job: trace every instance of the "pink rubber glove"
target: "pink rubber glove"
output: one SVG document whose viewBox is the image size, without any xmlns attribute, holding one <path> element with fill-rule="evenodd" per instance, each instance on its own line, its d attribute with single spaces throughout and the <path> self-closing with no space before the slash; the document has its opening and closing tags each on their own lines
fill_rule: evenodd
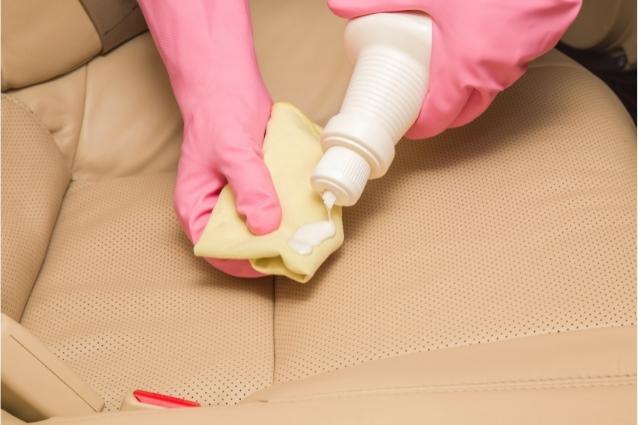
<svg viewBox="0 0 638 425">
<path fill-rule="evenodd" d="M 270 114 L 272 102 L 260 75 L 254 49 L 249 7 L 246 0 L 139 0 L 140 5 L 156 45 L 167 69 L 175 96 L 184 120 L 183 144 L 178 169 L 174 201 L 176 211 L 185 232 L 192 242 L 196 243 L 204 229 L 222 188 L 228 182 L 236 196 L 236 208 L 245 217 L 247 226 L 255 235 L 269 233 L 279 226 L 281 218 L 279 201 L 268 170 L 263 162 L 262 147 L 265 130 Z M 244 277 L 260 276 L 247 261 L 207 259 L 217 268 L 229 274 Z"/>
<path fill-rule="evenodd" d="M 581 0 L 328 0 L 329 6 L 336 15 L 349 19 L 378 12 L 421 11 L 431 16 L 433 23 L 433 40 L 429 89 L 417 121 L 405 136 L 415 139 L 431 137 L 449 128 L 463 125 L 473 120 L 485 111 L 498 93 L 513 84 L 525 71 L 529 62 L 553 48 L 580 10 Z"/>
</svg>

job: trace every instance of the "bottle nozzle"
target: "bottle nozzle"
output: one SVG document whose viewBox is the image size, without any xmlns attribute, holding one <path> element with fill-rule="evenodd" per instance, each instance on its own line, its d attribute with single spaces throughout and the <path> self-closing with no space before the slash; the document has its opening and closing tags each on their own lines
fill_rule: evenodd
<svg viewBox="0 0 638 425">
<path fill-rule="evenodd" d="M 342 206 L 350 206 L 355 204 L 361 195 L 370 175 L 370 166 L 365 159 L 351 149 L 339 146 L 333 146 L 326 151 L 316 167 L 311 177 L 311 183 L 315 191 L 320 194 L 331 193 L 328 196 L 334 197 L 334 204 Z"/>
</svg>

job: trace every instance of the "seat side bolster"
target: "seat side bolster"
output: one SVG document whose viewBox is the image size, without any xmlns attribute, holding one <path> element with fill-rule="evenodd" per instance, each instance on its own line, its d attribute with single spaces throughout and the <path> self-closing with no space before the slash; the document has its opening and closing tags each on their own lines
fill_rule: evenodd
<svg viewBox="0 0 638 425">
<path fill-rule="evenodd" d="M 624 385 L 634 383 L 636 371 L 635 327 L 619 327 L 598 329 L 529 337 L 487 344 L 481 344 L 413 354 L 379 360 L 297 381 L 276 385 L 251 395 L 244 402 L 272 402 L 329 398 L 354 397 L 372 393 L 383 394 L 428 392 L 499 391 L 590 386 Z"/>
<path fill-rule="evenodd" d="M 35 115 L 24 105 L 10 96 L 2 95 L 2 196 L 2 312 L 19 322 L 45 258 L 50 240 L 64 196 L 70 180 L 70 171 L 65 165 L 64 160 L 49 131 Z"/>
<path fill-rule="evenodd" d="M 353 397 L 260 403 L 249 403 L 231 407 L 174 409 L 124 412 L 88 416 L 80 418 L 54 418 L 46 421 L 46 425 L 163 425 L 176 424 L 205 425 L 221 423 L 228 425 L 245 425 L 258 423 L 262 425 L 278 425 L 284 423 L 293 423 L 303 425 L 317 424 L 346 425 L 367 423 L 428 424 L 460 425 L 469 423 L 478 424 L 511 423 L 527 424 L 550 423 L 589 425 L 604 423 L 635 424 L 635 385 L 618 386 L 599 386 L 576 388 L 556 388 L 541 390 L 434 393 L 403 393 L 390 396 L 369 394 Z"/>
<path fill-rule="evenodd" d="M 97 394 L 35 337 L 22 326 L 2 313 L 2 407 L 22 419 L 30 421 L 56 416 L 68 416 L 95 413 L 103 409 L 104 403 Z"/>
</svg>

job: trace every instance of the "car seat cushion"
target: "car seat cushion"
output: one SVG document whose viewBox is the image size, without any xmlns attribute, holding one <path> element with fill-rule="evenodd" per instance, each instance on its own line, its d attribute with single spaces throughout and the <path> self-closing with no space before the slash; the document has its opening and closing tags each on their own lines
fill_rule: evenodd
<svg viewBox="0 0 638 425">
<path fill-rule="evenodd" d="M 635 126 L 617 98 L 589 72 L 557 53 L 547 66 L 534 66 L 518 83 L 498 97 L 492 108 L 477 122 L 426 141 L 402 142 L 390 171 L 383 179 L 372 181 L 357 205 L 344 211 L 344 227 L 348 232 L 343 246 L 318 272 L 307 289 L 277 277 L 275 314 L 276 382 L 288 381 L 373 360 L 408 353 L 584 329 L 633 325 L 635 321 L 636 167 Z"/>
<path fill-rule="evenodd" d="M 225 275 L 193 255 L 191 245 L 181 231 L 171 203 L 175 175 L 171 172 L 102 180 L 97 182 L 78 181 L 71 184 L 64 200 L 45 260 L 22 319 L 22 324 L 41 340 L 105 400 L 106 410 L 116 410 L 127 393 L 138 388 L 198 401 L 204 405 L 233 404 L 252 392 L 272 383 L 273 369 L 273 279 L 242 280 Z"/>
</svg>

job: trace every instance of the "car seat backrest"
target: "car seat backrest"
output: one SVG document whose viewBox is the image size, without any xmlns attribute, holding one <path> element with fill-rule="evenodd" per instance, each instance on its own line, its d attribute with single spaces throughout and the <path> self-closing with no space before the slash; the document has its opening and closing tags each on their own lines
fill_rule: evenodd
<svg viewBox="0 0 638 425">
<path fill-rule="evenodd" d="M 57 146 L 53 141 L 50 133 L 46 128 L 28 108 L 6 95 L 2 95 L 2 143 L 1 147 L 2 209 L 1 225 L 2 235 L 2 271 L 1 306 L 2 312 L 19 321 L 44 259 L 62 200 L 70 179 L 70 173 Z"/>
<path fill-rule="evenodd" d="M 67 73 L 79 67 L 101 53 L 106 53 L 131 38 L 146 30 L 146 25 L 136 0 L 2 0 L 2 90 L 16 89 L 39 83 Z"/>
<path fill-rule="evenodd" d="M 23 87 L 53 78 L 80 66 L 99 53 L 101 49 L 100 39 L 79 0 L 2 0 L 2 90 Z"/>
</svg>

